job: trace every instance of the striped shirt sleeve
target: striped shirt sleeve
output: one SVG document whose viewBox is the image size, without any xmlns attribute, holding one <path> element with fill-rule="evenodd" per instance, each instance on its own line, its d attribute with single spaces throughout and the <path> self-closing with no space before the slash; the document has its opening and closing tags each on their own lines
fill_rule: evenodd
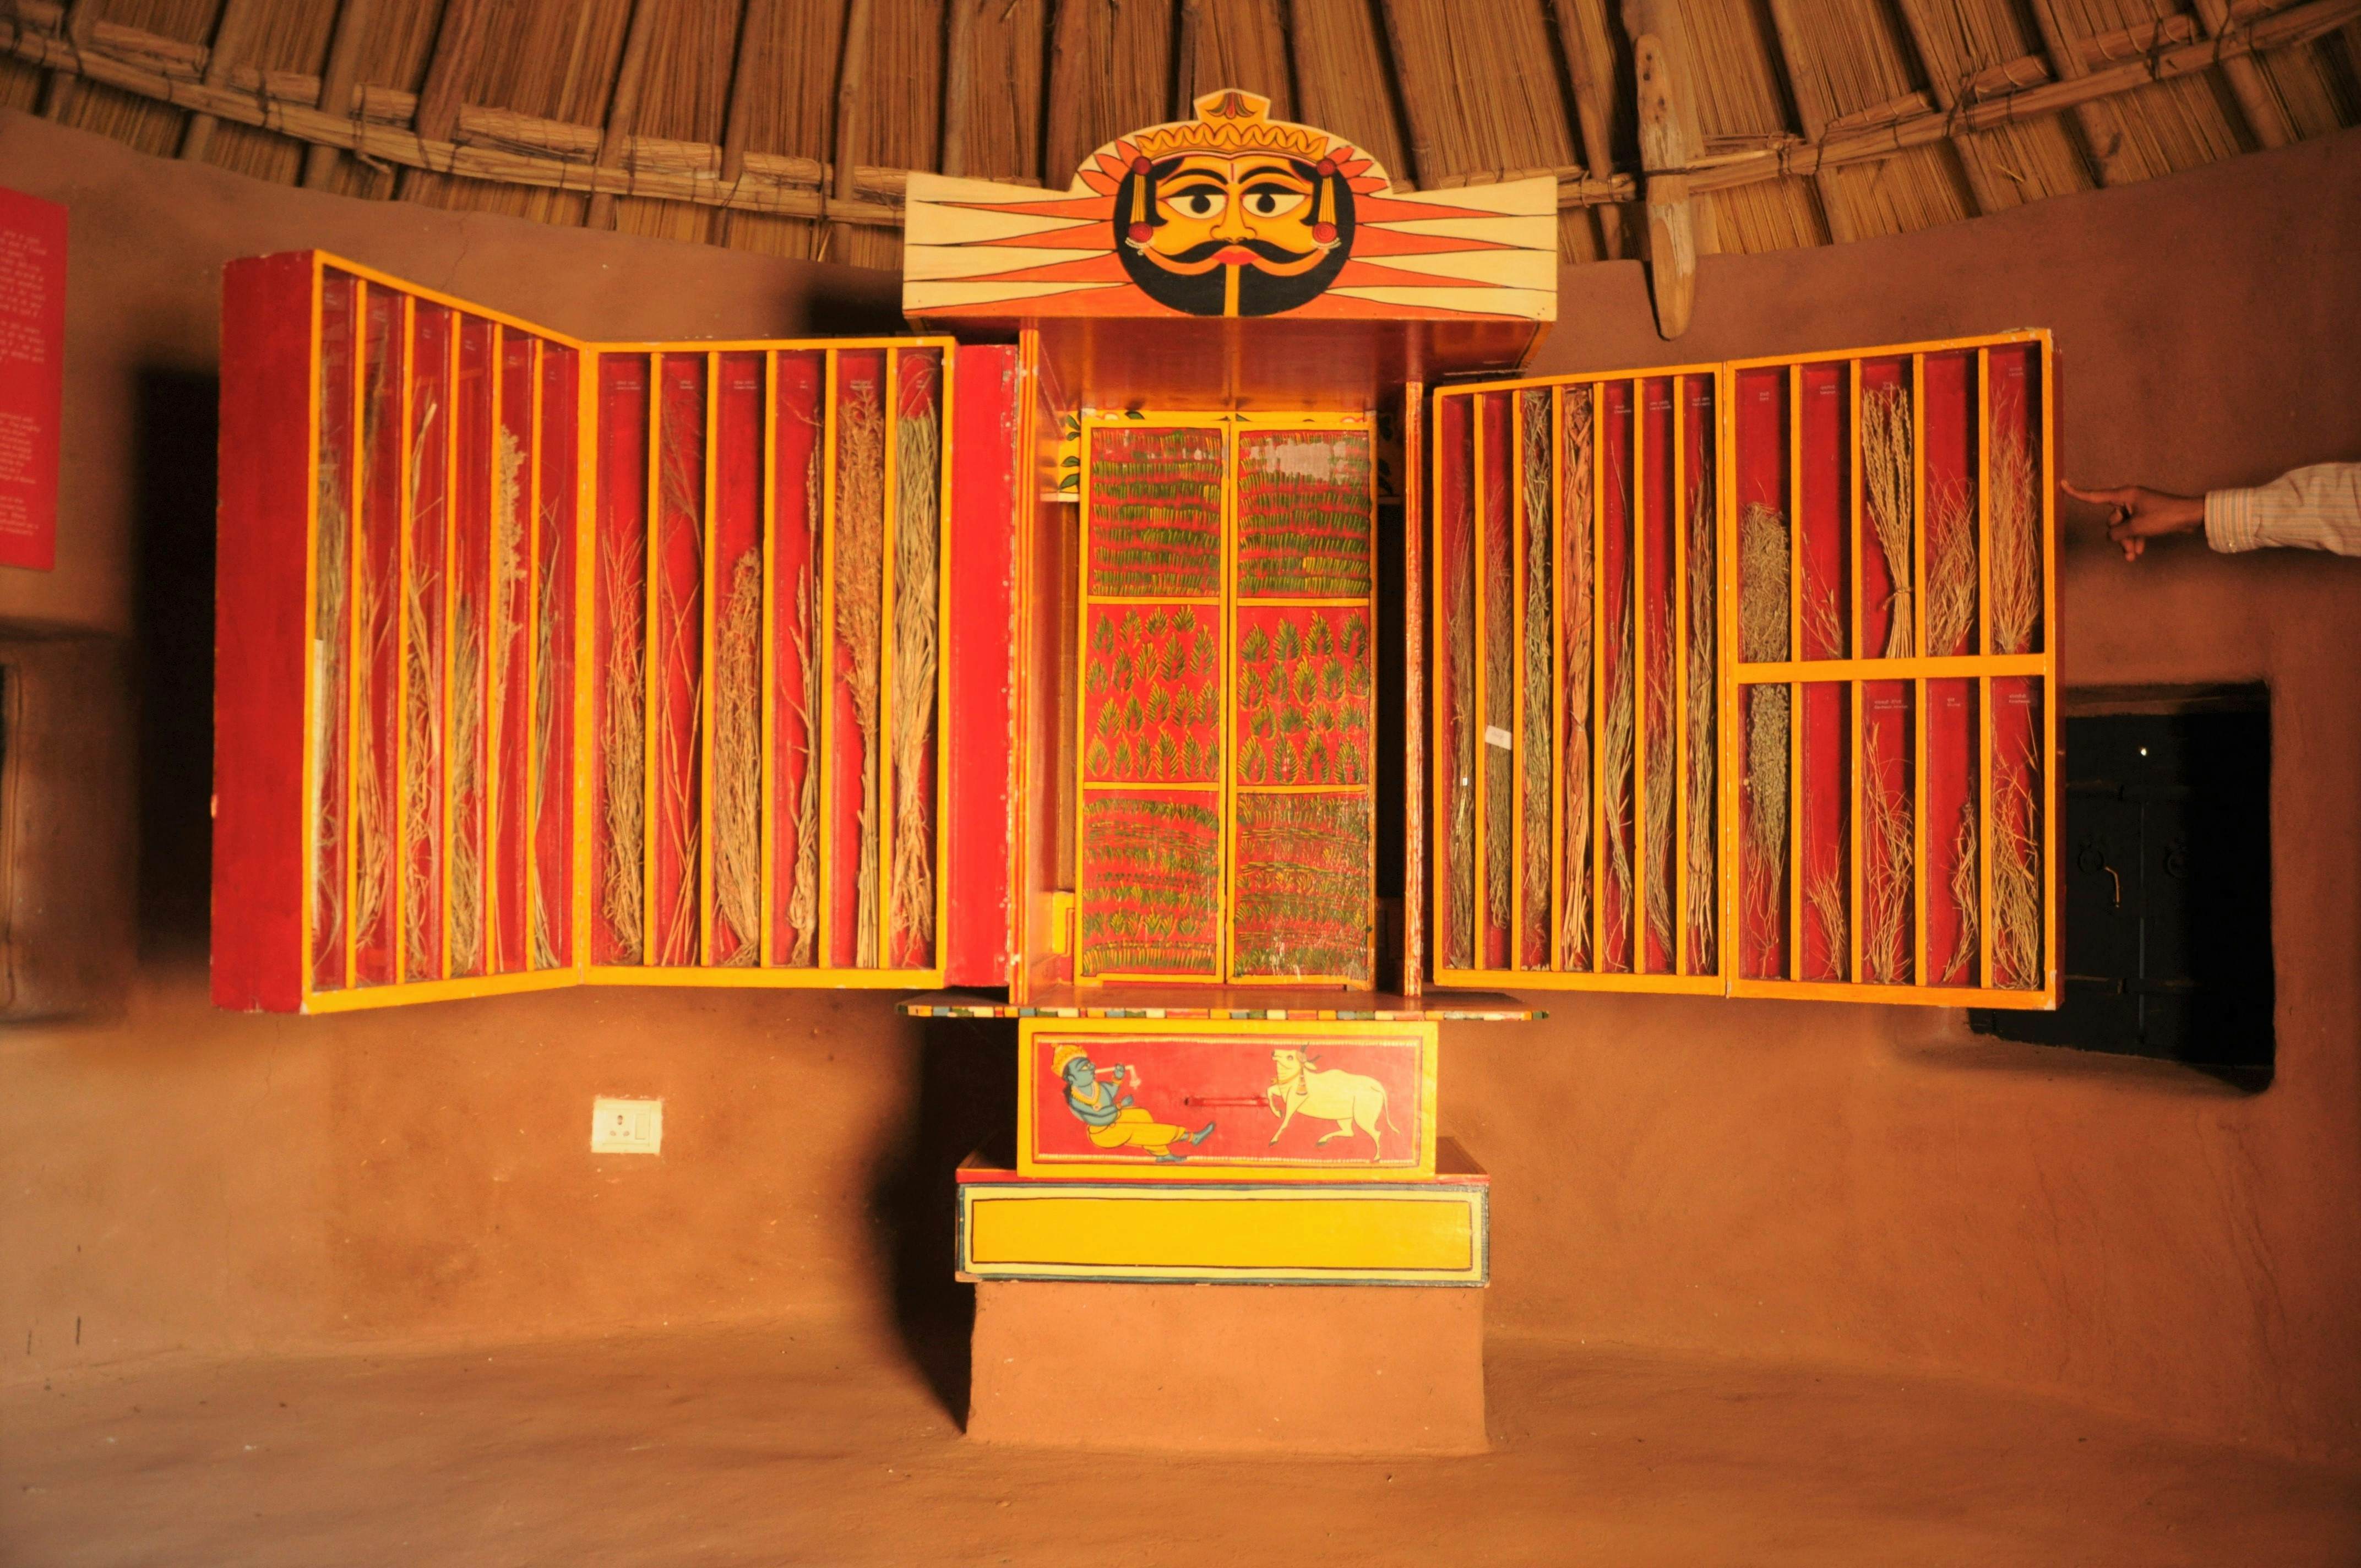
<svg viewBox="0 0 2361 1568">
<path fill-rule="evenodd" d="M 2361 554 L 2361 464 L 2323 464 L 2295 469 L 2269 484 L 2253 488 L 2210 491 L 2204 499 L 2204 525 L 2208 544 L 2217 552 L 2235 553 L 2272 546 L 2322 550 L 2350 556 Z"/>
</svg>

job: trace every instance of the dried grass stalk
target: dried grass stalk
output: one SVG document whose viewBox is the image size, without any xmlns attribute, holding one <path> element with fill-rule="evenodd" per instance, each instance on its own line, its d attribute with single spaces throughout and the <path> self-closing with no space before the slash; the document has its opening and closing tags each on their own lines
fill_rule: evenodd
<svg viewBox="0 0 2361 1568">
<path fill-rule="evenodd" d="M 1597 787 L 1599 792 L 1603 844 L 1609 883 L 1624 915 L 1625 954 L 1619 959 L 1602 951 L 1597 969 L 1628 970 L 1632 967 L 1631 937 L 1636 923 L 1631 903 L 1633 872 L 1630 837 L 1632 811 L 1632 768 L 1636 733 L 1635 696 L 1630 625 L 1623 582 L 1609 584 L 1610 601 L 1602 609 L 1607 620 L 1605 630 L 1606 691 L 1600 723 Z"/>
<path fill-rule="evenodd" d="M 1589 389 L 1569 389 L 1562 407 L 1565 535 L 1563 544 L 1565 598 L 1562 644 L 1567 723 L 1565 745 L 1564 885 L 1560 906 L 1559 964 L 1571 970 L 1588 964 L 1591 876 L 1591 706 L 1593 698 L 1594 562 L 1592 554 L 1593 409 Z"/>
<path fill-rule="evenodd" d="M 441 861 L 445 729 L 443 639 L 450 633 L 441 623 L 440 550 L 413 547 L 407 593 L 403 768 L 400 781 L 401 856 L 405 972 L 412 978 L 439 979 L 443 972 L 437 954 L 442 913 L 434 894 Z M 413 511 L 408 526 L 415 542 L 440 540 L 442 497 L 421 509 L 414 499 L 424 492 L 428 436 L 437 418 L 438 406 L 431 397 L 423 404 L 409 455 Z"/>
<path fill-rule="evenodd" d="M 1746 806 L 1742 841 L 1745 926 L 1758 951 L 1765 955 L 1776 945 L 1780 925 L 1780 892 L 1787 860 L 1791 719 L 1791 694 L 1785 685 L 1748 686 L 1745 779 Z M 1740 529 L 1740 639 L 1741 658 L 1752 663 L 1784 661 L 1790 645 L 1791 550 L 1786 521 L 1777 508 L 1757 501 L 1746 507 Z"/>
<path fill-rule="evenodd" d="M 763 581 L 760 551 L 749 548 L 731 565 L 716 620 L 712 772 L 712 861 L 716 916 L 731 939 L 725 965 L 754 965 L 760 959 L 762 879 L 761 642 Z"/>
<path fill-rule="evenodd" d="M 2002 426 L 1994 430 L 1989 454 L 1988 518 L 1991 535 L 1991 620 L 1995 652 L 2018 655 L 2030 651 L 2041 610 L 2041 501 L 2034 458 L 2023 435 L 2012 428 Z"/>
<path fill-rule="evenodd" d="M 1486 554 L 1484 742 L 1478 753 L 1483 760 L 1486 814 L 1485 887 L 1488 930 L 1479 948 L 1488 946 L 1488 926 L 1500 927 L 1512 944 L 1514 755 L 1509 747 L 1494 744 L 1494 733 L 1512 734 L 1515 685 L 1513 562 L 1510 549 L 1491 550 L 1488 537 L 1478 542 Z"/>
<path fill-rule="evenodd" d="M 1473 559 L 1476 544 L 1471 533 L 1453 558 L 1448 620 L 1452 759 L 1449 877 L 1450 929 L 1446 935 L 1446 950 L 1453 967 L 1470 968 L 1475 963 L 1474 902 L 1474 817 L 1476 757 L 1474 683 Z"/>
<path fill-rule="evenodd" d="M 1645 794 L 1642 808 L 1642 859 L 1648 873 L 1643 900 L 1648 936 L 1669 954 L 1674 951 L 1674 845 L 1675 805 L 1683 786 L 1675 776 L 1675 691 L 1669 640 L 1659 637 L 1648 658 Z"/>
<path fill-rule="evenodd" d="M 786 913 L 789 934 L 789 964 L 809 968 L 816 960 L 819 918 L 818 877 L 820 827 L 818 804 L 822 762 L 819 753 L 819 718 L 825 689 L 819 600 L 817 576 L 822 502 L 821 452 L 816 439 L 807 463 L 806 504 L 807 543 L 806 566 L 796 579 L 794 604 L 788 628 L 798 670 L 797 696 L 784 698 L 805 737 L 804 756 L 790 834 L 796 849 Z"/>
<path fill-rule="evenodd" d="M 1893 659 L 1913 654 L 1912 544 L 1913 500 L 1913 446 L 1908 394 L 1899 386 L 1872 389 L 1861 401 L 1861 456 L 1863 496 L 1872 532 L 1893 587 L 1886 605 L 1890 619 L 1883 655 Z"/>
<path fill-rule="evenodd" d="M 1884 757 L 1882 726 L 1865 726 L 1862 782 L 1863 970 L 1869 982 L 1885 984 L 1907 983 L 1910 977 L 1910 934 L 1915 853 L 1908 784 L 1901 759 Z"/>
<path fill-rule="evenodd" d="M 1791 560 L 1788 531 L 1783 513 L 1775 507 L 1758 501 L 1749 503 L 1742 516 L 1740 538 L 1740 636 L 1741 659 L 1749 663 L 1776 663 L 1788 659 L 1791 582 Z"/>
<path fill-rule="evenodd" d="M 1826 585 L 1813 586 L 1807 577 L 1806 595 L 1802 608 L 1804 640 L 1810 657 L 1839 658 L 1844 655 L 1847 642 L 1846 630 L 1839 612 L 1838 596 L 1834 587 Z"/>
<path fill-rule="evenodd" d="M 657 672 L 652 723 L 658 751 L 658 823 L 664 837 L 661 846 L 675 868 L 672 900 L 662 911 L 654 960 L 670 963 L 697 962 L 698 958 L 700 883 L 698 873 L 701 826 L 694 787 L 702 738 L 703 654 L 698 607 L 694 593 L 679 587 L 679 580 L 702 583 L 704 546 L 699 455 L 692 455 L 690 442 L 667 440 L 661 474 L 666 544 L 656 566 L 658 655 L 670 654 Z M 670 562 L 672 536 L 686 541 L 689 570 L 676 574 Z M 675 765 L 672 752 L 676 734 L 686 763 Z"/>
<path fill-rule="evenodd" d="M 485 927 L 484 831 L 485 634 L 482 612 L 472 591 L 456 595 L 452 635 L 449 747 L 451 806 L 448 907 L 449 911 L 450 971 L 455 977 L 483 972 Z"/>
<path fill-rule="evenodd" d="M 1521 648 L 1524 743 L 1521 760 L 1523 910 L 1527 931 L 1515 935 L 1511 963 L 1518 967 L 1548 962 L 1550 909 L 1548 894 L 1552 870 L 1551 797 L 1554 756 L 1550 572 L 1554 521 L 1551 514 L 1550 393 L 1530 390 L 1520 395 L 1524 444 L 1522 495 L 1526 525 L 1524 619 Z"/>
<path fill-rule="evenodd" d="M 931 947 L 934 919 L 931 826 L 925 790 L 927 764 L 933 740 L 938 652 L 940 451 L 938 411 L 932 405 L 921 415 L 902 418 L 896 429 L 895 567 L 894 707 L 895 841 L 891 863 L 890 932 L 896 952 L 922 961 Z"/>
<path fill-rule="evenodd" d="M 2042 983 L 2043 918 L 2037 762 L 2028 746 L 2015 769 L 2004 769 L 1994 782 L 1993 806 L 1992 920 L 1996 983 L 2008 988 L 2035 989 Z"/>
<path fill-rule="evenodd" d="M 1714 806 L 1717 777 L 1715 750 L 1716 650 L 1714 578 L 1715 504 L 1711 480 L 1711 448 L 1704 447 L 1699 466 L 1703 473 L 1692 500 L 1686 551 L 1686 620 L 1685 828 L 1683 856 L 1686 876 L 1682 923 L 1683 939 L 1698 973 L 1714 967 L 1716 866 Z"/>
<path fill-rule="evenodd" d="M 1976 615 L 1977 576 L 1972 492 L 1964 484 L 1951 484 L 1933 499 L 1927 524 L 1927 606 L 1928 653 L 1948 657 L 1965 652 Z"/>
<path fill-rule="evenodd" d="M 609 616 L 607 655 L 602 678 L 602 713 L 598 740 L 605 850 L 600 868 L 599 906 L 618 963 L 643 963 L 645 955 L 644 834 L 646 708 L 645 696 L 645 624 L 642 553 L 602 534 L 600 573 Z"/>
<path fill-rule="evenodd" d="M 1835 867 L 1820 867 L 1806 879 L 1805 899 L 1826 953 L 1826 966 L 1819 979 L 1830 981 L 1845 980 L 1850 959 L 1848 902 L 1842 876 Z"/>
<path fill-rule="evenodd" d="M 876 837 L 880 772 L 876 743 L 881 663 L 884 415 L 874 383 L 853 385 L 840 411 L 834 598 L 838 637 L 850 658 L 849 685 L 862 753 L 862 792 L 857 817 L 856 929 L 855 965 L 875 967 L 879 935 L 875 892 L 880 856 Z"/>
<path fill-rule="evenodd" d="M 339 743 L 349 663 L 351 565 L 348 505 L 340 464 L 332 453 L 321 455 L 314 567 L 314 640 L 313 652 L 313 723 L 310 739 L 314 823 L 309 924 L 314 945 L 340 944 L 344 909 L 342 782 L 334 765 L 345 757 Z"/>
<path fill-rule="evenodd" d="M 1974 974 L 1980 942 L 1980 912 L 1979 836 L 1976 803 L 1972 798 L 1963 801 L 1954 842 L 1953 863 L 1948 888 L 1956 916 L 1955 941 L 1944 971 L 1943 983 L 1954 983 Z"/>
<path fill-rule="evenodd" d="M 542 537 L 549 542 L 550 558 L 544 564 L 533 616 L 533 683 L 531 744 L 534 762 L 526 831 L 539 840 L 544 811 L 552 787 L 550 766 L 555 728 L 558 694 L 554 660 L 560 585 L 554 566 L 557 539 L 555 509 L 545 503 L 542 510 Z M 554 968 L 558 964 L 557 929 L 564 912 L 553 910 L 548 894 L 546 868 L 537 861 L 533 885 L 530 890 L 530 965 L 536 970 Z"/>
</svg>

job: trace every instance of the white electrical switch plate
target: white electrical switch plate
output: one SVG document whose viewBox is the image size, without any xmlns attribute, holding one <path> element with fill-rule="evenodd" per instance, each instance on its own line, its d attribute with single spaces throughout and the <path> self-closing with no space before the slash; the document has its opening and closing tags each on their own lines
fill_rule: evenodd
<svg viewBox="0 0 2361 1568">
<path fill-rule="evenodd" d="M 661 1148 L 663 1127 L 663 1100 L 599 1097 L 595 1098 L 591 1144 L 592 1153 L 658 1154 Z"/>
</svg>

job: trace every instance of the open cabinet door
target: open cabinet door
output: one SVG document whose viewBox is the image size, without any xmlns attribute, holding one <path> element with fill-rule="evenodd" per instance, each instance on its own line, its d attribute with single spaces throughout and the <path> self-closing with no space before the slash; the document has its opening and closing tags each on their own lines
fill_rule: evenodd
<svg viewBox="0 0 2361 1568">
<path fill-rule="evenodd" d="M 233 1008 L 324 1011 L 584 982 L 916 987 L 1003 965 L 1005 883 L 994 854 L 949 854 L 950 824 L 965 814 L 991 844 L 1005 839 L 1011 463 L 978 455 L 963 515 L 951 506 L 955 433 L 992 444 L 1015 368 L 1008 351 L 977 350 L 965 381 L 948 338 L 620 344 L 579 341 L 315 252 L 233 263 L 225 279 L 214 934 L 215 1003 Z M 958 634 L 976 659 L 959 677 L 981 754 L 960 772 L 977 799 L 954 808 L 945 743 Z M 951 866 L 976 881 L 965 965 L 950 962 Z M 972 386 L 983 404 L 962 425 L 958 393 Z"/>
<path fill-rule="evenodd" d="M 2056 647 L 2049 342 L 2028 334 L 1587 377 L 1487 383 L 1439 390 L 1432 411 L 1433 602 L 1431 967 L 1440 983 L 1752 994 L 2023 1009 L 2056 1006 Z"/>
</svg>

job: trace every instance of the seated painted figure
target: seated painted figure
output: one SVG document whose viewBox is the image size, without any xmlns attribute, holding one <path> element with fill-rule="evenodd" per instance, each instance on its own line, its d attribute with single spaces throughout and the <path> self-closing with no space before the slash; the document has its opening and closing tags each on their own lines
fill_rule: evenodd
<svg viewBox="0 0 2361 1568">
<path fill-rule="evenodd" d="M 1083 1123 L 1090 1141 L 1100 1149 L 1137 1148 L 1161 1161 L 1176 1162 L 1186 1157 L 1174 1146 L 1201 1144 L 1215 1128 L 1212 1121 L 1192 1133 L 1178 1125 L 1157 1122 L 1120 1089 L 1126 1075 L 1137 1084 L 1137 1069 L 1120 1064 L 1100 1070 L 1081 1047 L 1068 1042 L 1052 1052 L 1051 1069 L 1063 1080 L 1065 1100 L 1071 1111 Z"/>
</svg>

